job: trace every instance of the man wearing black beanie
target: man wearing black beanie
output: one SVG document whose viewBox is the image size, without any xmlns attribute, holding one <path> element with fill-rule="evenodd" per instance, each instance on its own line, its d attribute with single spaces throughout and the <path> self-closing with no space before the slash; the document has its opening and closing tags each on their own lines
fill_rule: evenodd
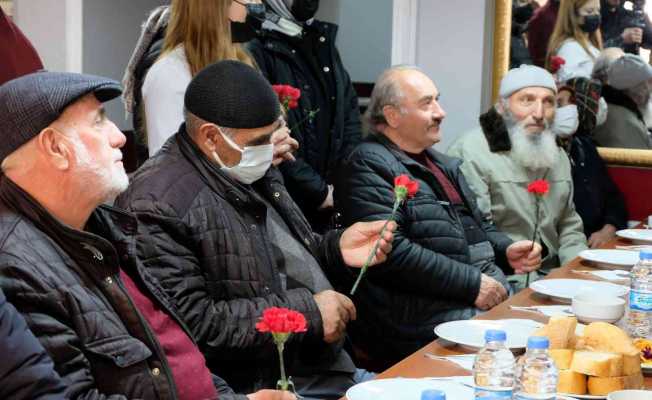
<svg viewBox="0 0 652 400">
<path fill-rule="evenodd" d="M 252 68 L 238 61 L 221 61 L 199 72 L 190 83 L 185 94 L 185 122 L 156 155 L 148 160 L 136 173 L 128 190 L 118 200 L 119 205 L 136 213 L 149 231 L 138 238 L 139 253 L 157 280 L 175 300 L 176 307 L 193 333 L 212 370 L 217 371 L 237 390 L 251 390 L 275 386 L 278 377 L 278 356 L 271 334 L 257 332 L 255 326 L 265 308 L 286 307 L 303 313 L 308 322 L 306 333 L 292 335 L 286 345 L 285 361 L 298 393 L 308 399 L 340 398 L 351 385 L 374 376 L 356 367 L 341 345 L 348 321 L 356 318 L 356 310 L 350 299 L 332 290 L 327 274 L 355 274 L 349 267 L 360 268 L 378 238 L 384 221 L 355 224 L 345 231 L 331 231 L 322 236 L 314 234 L 301 212 L 288 194 L 278 170 L 272 166 L 273 146 L 270 141 L 273 132 L 283 125 L 278 98 L 265 78 Z M 390 249 L 395 224 L 391 224 L 372 263 L 382 263 Z"/>
</svg>

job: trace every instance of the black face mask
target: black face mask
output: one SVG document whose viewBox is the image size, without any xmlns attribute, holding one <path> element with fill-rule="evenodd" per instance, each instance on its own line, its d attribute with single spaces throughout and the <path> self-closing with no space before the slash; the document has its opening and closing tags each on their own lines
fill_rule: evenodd
<svg viewBox="0 0 652 400">
<path fill-rule="evenodd" d="M 592 14 L 590 15 L 584 16 L 584 22 L 579 26 L 583 31 L 587 33 L 592 33 L 596 31 L 600 27 L 601 23 L 601 14 Z"/>
<path fill-rule="evenodd" d="M 246 4 L 247 16 L 245 22 L 237 22 L 231 21 L 231 34 L 233 43 L 244 43 L 249 41 L 256 37 L 257 33 L 261 28 L 264 20 L 266 10 L 263 4 Z"/>
<path fill-rule="evenodd" d="M 319 0 L 294 0 L 290 11 L 296 20 L 300 22 L 304 22 L 314 17 L 319 7 Z"/>
<path fill-rule="evenodd" d="M 521 24 L 528 22 L 532 16 L 534 12 L 534 7 L 530 3 L 523 6 L 516 7 L 513 14 L 515 22 Z"/>
</svg>

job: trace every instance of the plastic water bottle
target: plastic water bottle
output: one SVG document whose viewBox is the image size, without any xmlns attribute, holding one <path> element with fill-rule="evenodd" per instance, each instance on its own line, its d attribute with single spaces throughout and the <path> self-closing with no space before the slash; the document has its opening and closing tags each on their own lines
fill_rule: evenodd
<svg viewBox="0 0 652 400">
<path fill-rule="evenodd" d="M 421 397 L 420 400 L 446 400 L 446 393 L 440 390 L 430 389 L 429 390 L 425 390 L 421 393 Z"/>
<path fill-rule="evenodd" d="M 553 360 L 548 353 L 549 345 L 549 339 L 546 337 L 533 336 L 528 339 L 526 354 L 521 358 L 517 364 L 516 371 L 516 380 L 515 399 L 520 400 L 530 399 L 545 400 L 552 400 L 556 399 L 556 395 L 558 379 L 558 371 Z"/>
<path fill-rule="evenodd" d="M 478 353 L 475 358 L 473 368 L 473 372 L 475 387 L 475 399 L 492 400 L 512 399 L 514 384 L 514 374 L 515 360 L 513 355 L 510 350 L 506 348 L 505 344 L 506 338 L 506 333 L 501 330 L 487 330 L 485 333 L 485 345 Z"/>
<path fill-rule="evenodd" d="M 639 260 L 633 267 L 630 274 L 631 281 L 630 286 L 629 303 L 627 319 L 627 326 L 630 336 L 637 338 L 646 338 L 650 337 L 650 318 L 652 311 L 652 251 L 648 250 L 640 251 Z"/>
</svg>

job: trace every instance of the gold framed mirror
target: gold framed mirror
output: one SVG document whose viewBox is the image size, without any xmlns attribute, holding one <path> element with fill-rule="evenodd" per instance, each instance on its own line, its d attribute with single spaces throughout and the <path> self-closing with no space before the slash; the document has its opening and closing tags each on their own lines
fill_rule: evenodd
<svg viewBox="0 0 652 400">
<path fill-rule="evenodd" d="M 509 68 L 510 54 L 511 27 L 512 11 L 512 0 L 495 0 L 494 16 L 493 55 L 492 82 L 492 99 L 495 104 L 497 98 L 500 81 Z M 652 168 L 652 150 L 598 147 L 599 153 L 608 165 L 617 165 L 641 167 L 648 167 Z"/>
</svg>

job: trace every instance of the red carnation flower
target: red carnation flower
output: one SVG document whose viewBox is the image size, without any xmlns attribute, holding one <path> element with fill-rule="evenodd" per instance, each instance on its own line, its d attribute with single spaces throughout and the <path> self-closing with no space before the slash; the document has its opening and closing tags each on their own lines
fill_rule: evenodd
<svg viewBox="0 0 652 400">
<path fill-rule="evenodd" d="M 403 174 L 394 178 L 394 190 L 396 195 L 402 200 L 406 198 L 410 198 L 414 197 L 418 190 L 419 186 L 418 181 L 411 180 L 408 175 Z"/>
<path fill-rule="evenodd" d="M 279 101 L 283 106 L 287 112 L 288 110 L 296 108 L 298 105 L 298 100 L 301 95 L 301 91 L 297 88 L 290 85 L 272 85 L 273 90 L 278 95 Z"/>
<path fill-rule="evenodd" d="M 548 193 L 549 189 L 549 184 L 547 180 L 543 179 L 539 180 L 536 180 L 530 183 L 527 188 L 528 192 L 532 193 L 539 196 L 542 196 Z"/>
<path fill-rule="evenodd" d="M 566 63 L 565 59 L 559 56 L 551 56 L 550 61 L 550 69 L 551 73 L 555 73 Z"/>
<path fill-rule="evenodd" d="M 286 308 L 271 307 L 264 310 L 263 315 L 260 320 L 256 325 L 256 329 L 261 332 L 269 332 L 273 334 L 278 333 L 284 334 L 291 333 L 307 332 L 307 324 L 304 315 L 296 311 L 290 310 Z"/>
</svg>

